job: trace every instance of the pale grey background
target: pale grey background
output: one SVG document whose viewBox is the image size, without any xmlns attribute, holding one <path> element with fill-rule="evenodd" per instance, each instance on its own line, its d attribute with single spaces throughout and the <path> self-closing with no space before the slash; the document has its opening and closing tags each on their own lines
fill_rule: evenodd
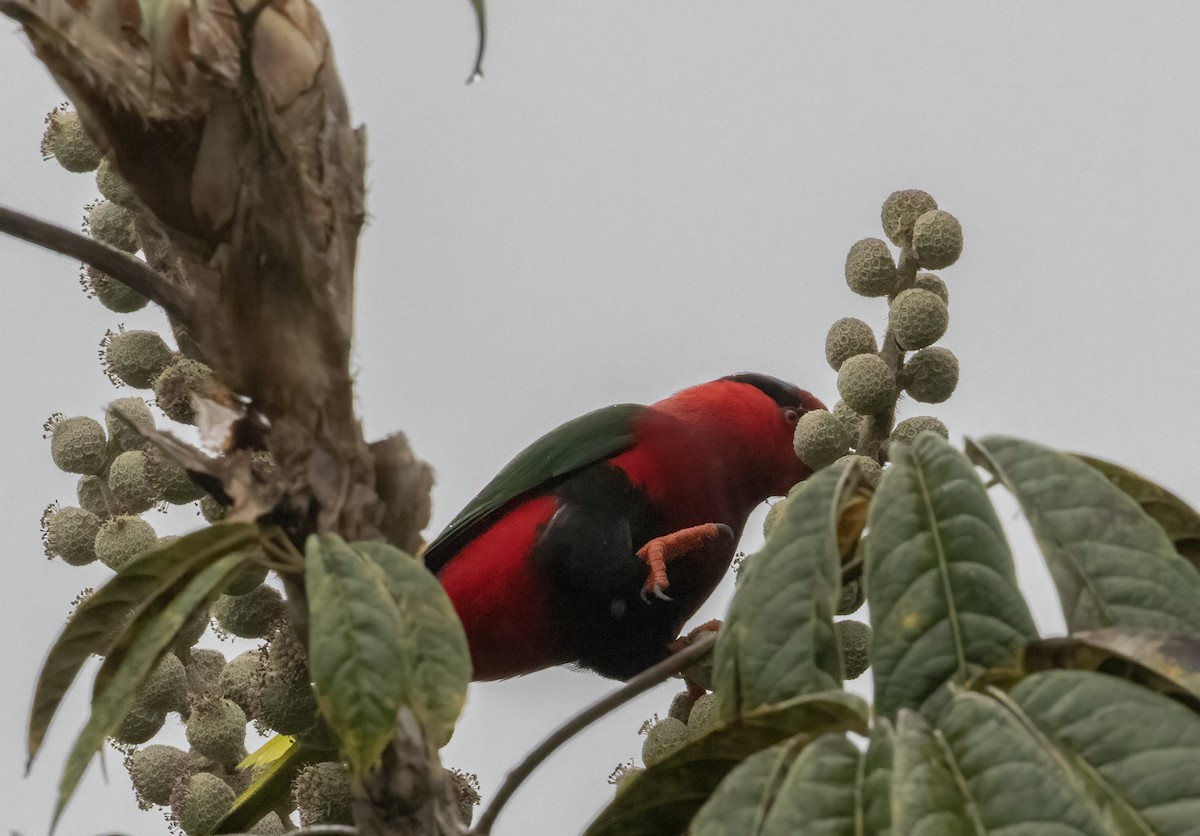
<svg viewBox="0 0 1200 836">
<path fill-rule="evenodd" d="M 955 317 L 944 343 L 958 352 L 965 376 L 954 399 L 933 409 L 957 435 L 1001 431 L 1120 459 L 1195 500 L 1195 348 L 1200 126 L 1196 39 L 1200 7 L 1193 3 L 838 3 L 627 0 L 492 3 L 486 82 L 464 88 L 475 44 L 468 3 L 323 3 L 356 117 L 369 125 L 371 222 L 362 241 L 357 359 L 361 412 L 372 437 L 402 427 L 438 469 L 435 531 L 519 448 L 557 423 L 602 404 L 654 400 L 684 386 L 747 368 L 780 375 L 834 401 L 834 377 L 821 355 L 825 329 L 840 315 L 884 322 L 883 304 L 850 295 L 840 277 L 846 248 L 859 237 L 878 236 L 878 206 L 894 188 L 924 187 L 964 223 L 967 245 L 960 263 L 946 272 Z M 73 480 L 53 469 L 39 426 L 51 411 L 96 415 L 116 393 L 99 372 L 94 352 L 105 327 L 159 327 L 156 315 L 111 315 L 79 293 L 72 263 L 0 238 L 5 398 L 2 497 L 6 571 L 0 588 L 5 676 L 0 681 L 0 829 L 44 833 L 66 747 L 83 720 L 83 688 L 75 692 L 31 778 L 21 780 L 24 720 L 35 673 L 78 588 L 105 578 L 103 567 L 75 569 L 41 559 L 36 520 L 47 501 L 72 498 Z M 550 728 L 614 686 L 593 676 L 556 671 L 475 688 L 446 762 L 478 772 L 486 791 Z M 93 185 L 37 158 L 42 114 L 61 97 L 9 25 L 0 40 L 0 201 L 73 226 Z M 501 835 L 576 833 L 611 793 L 604 776 L 640 749 L 640 720 L 667 708 L 670 684 L 600 724 L 539 772 L 500 822 Z M 162 833 L 160 814 L 136 812 L 119 759 L 108 754 L 109 784 L 94 767 L 58 831 L 63 834 Z M 1015 522 L 1012 537 L 1040 624 L 1052 632 L 1062 623 L 1026 532 Z M 184 511 L 158 525 L 164 533 L 196 524 Z M 724 588 L 701 616 L 720 616 L 729 598 Z M 752 523 L 742 547 L 753 549 L 761 539 Z"/>
</svg>

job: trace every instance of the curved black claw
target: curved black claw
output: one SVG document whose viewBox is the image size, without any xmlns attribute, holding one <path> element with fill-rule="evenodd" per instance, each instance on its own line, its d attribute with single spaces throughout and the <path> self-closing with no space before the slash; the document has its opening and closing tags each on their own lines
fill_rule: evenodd
<svg viewBox="0 0 1200 836">
<path fill-rule="evenodd" d="M 720 533 L 726 536 L 730 539 L 734 539 L 734 533 L 731 527 L 723 523 L 714 523 Z"/>
</svg>

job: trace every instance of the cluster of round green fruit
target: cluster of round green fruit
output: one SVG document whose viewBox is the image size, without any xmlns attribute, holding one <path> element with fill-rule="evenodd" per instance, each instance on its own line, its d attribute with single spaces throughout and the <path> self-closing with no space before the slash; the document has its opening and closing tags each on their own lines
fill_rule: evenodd
<svg viewBox="0 0 1200 836">
<path fill-rule="evenodd" d="M 841 399 L 832 410 L 806 413 L 798 423 L 794 439 L 797 456 L 815 470 L 852 456 L 861 465 L 869 483 L 877 479 L 890 443 L 909 441 L 925 430 L 949 436 L 942 422 L 930 416 L 911 417 L 892 428 L 895 406 L 902 392 L 922 403 L 940 403 L 949 398 L 958 383 L 959 363 L 953 352 L 933 344 L 943 336 L 949 324 L 949 291 L 940 277 L 927 270 L 946 268 L 956 262 L 962 250 L 962 229 L 956 217 L 940 209 L 931 195 L 915 189 L 892 193 L 882 207 L 882 226 L 889 240 L 902 250 L 898 266 L 886 241 L 874 238 L 860 240 L 851 247 L 845 263 L 845 278 L 852 291 L 868 297 L 888 297 L 888 326 L 881 345 L 869 324 L 851 316 L 836 321 L 827 334 L 825 350 L 829 365 L 838 373 L 837 386 Z M 865 451 L 868 455 L 854 455 L 853 450 Z"/>
</svg>

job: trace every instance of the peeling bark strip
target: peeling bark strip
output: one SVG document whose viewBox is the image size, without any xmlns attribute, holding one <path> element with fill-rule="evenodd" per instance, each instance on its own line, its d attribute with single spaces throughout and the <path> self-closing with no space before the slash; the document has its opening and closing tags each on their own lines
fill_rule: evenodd
<svg viewBox="0 0 1200 836">
<path fill-rule="evenodd" d="M 354 413 L 349 358 L 353 334 L 353 296 L 357 241 L 364 218 L 364 132 L 352 126 L 327 31 L 310 0 L 0 0 L 0 11 L 20 23 L 39 57 L 72 100 L 88 133 L 115 165 L 145 207 L 138 224 L 147 260 L 178 304 L 169 314 L 182 349 L 204 360 L 267 421 L 266 443 L 282 467 L 284 495 L 274 514 L 298 545 L 313 531 L 335 531 L 350 541 L 400 532 L 411 550 L 428 513 L 429 476 L 399 441 L 380 449 L 386 461 L 376 464 Z M 422 821 L 423 832 L 451 832 L 452 806 L 430 777 L 441 773 L 435 752 L 402 732 L 386 755 L 374 788 L 389 804 L 362 806 L 361 834 L 414 833 L 413 822 Z M 304 610 L 304 592 L 294 580 L 288 583 L 292 609 Z M 377 468 L 389 495 L 386 507 L 376 493 Z"/>
</svg>

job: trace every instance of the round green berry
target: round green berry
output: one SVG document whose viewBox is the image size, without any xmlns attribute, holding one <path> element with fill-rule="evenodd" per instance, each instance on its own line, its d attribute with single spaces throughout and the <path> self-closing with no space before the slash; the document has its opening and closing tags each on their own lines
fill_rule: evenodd
<svg viewBox="0 0 1200 836">
<path fill-rule="evenodd" d="M 115 384 L 121 383 L 137 389 L 150 389 L 157 378 L 172 361 L 174 354 L 158 334 L 144 330 L 107 332 L 101 343 L 101 357 L 104 363 L 106 373 Z"/>
<path fill-rule="evenodd" d="M 185 666 L 188 679 L 188 691 L 193 700 L 200 699 L 217 692 L 220 676 L 226 666 L 226 659 L 220 651 L 208 648 L 195 648 L 190 651 Z M 206 626 L 207 624 L 207 610 L 203 610 Z"/>
<path fill-rule="evenodd" d="M 153 383 L 157 407 L 173 420 L 185 424 L 195 423 L 195 413 L 192 403 L 192 394 L 201 395 L 214 378 L 212 370 L 202 363 L 187 357 L 179 356 L 161 371 Z"/>
<path fill-rule="evenodd" d="M 253 715 L 263 725 L 279 733 L 293 735 L 309 730 L 319 719 L 319 712 L 308 677 L 307 661 L 302 646 L 287 627 L 275 630 L 267 655 L 267 662 L 262 668 L 252 695 Z"/>
<path fill-rule="evenodd" d="M 161 657 L 144 682 L 138 696 L 149 707 L 166 712 L 186 713 L 188 709 L 187 694 L 187 675 L 184 665 L 175 654 L 168 652 Z"/>
<path fill-rule="evenodd" d="M 830 412 L 823 410 L 813 410 L 802 415 L 796 425 L 793 441 L 795 453 L 800 460 L 815 470 L 827 466 L 845 454 L 853 440 L 844 423 Z M 877 355 L 859 355 L 875 357 Z"/>
<path fill-rule="evenodd" d="M 846 317 L 836 321 L 831 327 L 827 335 L 825 346 L 825 354 L 828 362 L 835 371 L 839 370 L 843 362 L 850 357 L 862 354 L 875 354 L 878 350 L 875 334 L 867 323 L 857 318 Z"/>
<path fill-rule="evenodd" d="M 51 434 L 51 453 L 53 461 L 59 469 L 69 473 L 92 475 L 99 474 L 107 464 L 108 442 L 103 428 L 99 422 L 89 417 L 62 418 L 56 415 L 45 425 Z"/>
<path fill-rule="evenodd" d="M 885 296 L 894 292 L 898 281 L 895 263 L 886 242 L 879 239 L 870 238 L 857 241 L 849 250 L 845 266 L 845 277 L 848 285 L 854 293 L 869 297 Z"/>
<path fill-rule="evenodd" d="M 947 267 L 955 263 L 961 254 L 963 245 L 962 229 L 958 220 L 948 212 L 936 209 L 922 214 L 916 221 L 913 228 L 912 246 L 920 267 L 928 269 L 939 269 Z"/>
<path fill-rule="evenodd" d="M 284 825 L 278 814 L 274 812 L 270 812 L 265 816 L 256 824 L 247 831 L 248 836 L 285 836 L 292 828 Z"/>
<path fill-rule="evenodd" d="M 153 744 L 133 752 L 126 760 L 125 765 L 129 773 L 136 793 L 140 801 L 146 805 L 165 805 L 169 803 L 172 790 L 177 780 L 186 778 L 190 773 L 190 759 L 188 753 L 172 746 L 160 744 Z"/>
<path fill-rule="evenodd" d="M 180 629 L 173 644 L 173 650 L 183 659 L 189 659 L 188 654 L 198 642 L 210 625 L 209 610 L 205 607 L 201 607 L 192 613 Z"/>
<path fill-rule="evenodd" d="M 134 699 L 121 723 L 112 736 L 118 743 L 133 745 L 145 743 L 160 731 L 164 724 L 166 712 L 147 705 L 140 699 Z"/>
<path fill-rule="evenodd" d="M 931 431 L 940 435 L 944 438 L 949 439 L 949 432 L 943 422 L 932 416 L 915 416 L 900 422 L 893 430 L 890 437 L 891 443 L 910 443 L 922 432 Z"/>
<path fill-rule="evenodd" d="M 226 515 L 227 508 L 210 495 L 206 495 L 200 498 L 199 506 L 201 514 L 206 521 L 213 523 L 223 520 Z"/>
<path fill-rule="evenodd" d="M 763 526 L 763 534 L 764 538 L 769 538 L 771 533 L 776 527 L 785 512 L 787 500 L 785 497 L 776 502 L 770 506 L 764 519 Z"/>
<path fill-rule="evenodd" d="M 282 616 L 284 607 L 282 597 L 277 590 L 264 584 L 243 595 L 221 595 L 213 606 L 212 614 L 216 622 L 226 633 L 243 638 L 259 638 L 267 636 Z"/>
<path fill-rule="evenodd" d="M 198 772 L 185 781 L 178 783 L 172 792 L 171 801 L 172 814 L 178 826 L 186 836 L 209 836 L 232 807 L 235 799 L 235 793 L 222 778 L 208 772 Z"/>
<path fill-rule="evenodd" d="M 247 594 L 265 581 L 268 571 L 260 562 L 250 561 L 234 572 L 226 588 L 225 594 L 234 596 Z"/>
<path fill-rule="evenodd" d="M 656 722 L 648 729 L 642 749 L 642 759 L 647 768 L 664 760 L 676 751 L 686 745 L 689 740 L 688 726 L 675 718 L 667 717 Z"/>
<path fill-rule="evenodd" d="M 122 512 L 128 514 L 139 514 L 153 507 L 157 499 L 154 488 L 149 480 L 146 470 L 146 455 L 140 450 L 131 450 L 119 454 L 109 466 L 108 484 L 113 496 Z"/>
<path fill-rule="evenodd" d="M 231 700 L 236 703 L 249 715 L 253 715 L 251 699 L 255 678 L 260 676 L 262 667 L 265 663 L 265 653 L 257 648 L 245 652 L 233 658 L 222 670 L 218 679 L 218 693 L 223 697 Z"/>
<path fill-rule="evenodd" d="M 181 505 L 196 501 L 205 495 L 204 490 L 192 481 L 185 468 L 157 447 L 151 447 L 145 452 L 147 477 L 152 485 L 156 497 L 171 504 Z"/>
<path fill-rule="evenodd" d="M 672 699 L 668 712 L 668 716 L 679 720 L 686 723 L 695 700 L 690 691 L 684 690 L 676 694 Z"/>
<path fill-rule="evenodd" d="M 292 783 L 292 796 L 299 813 L 302 827 L 318 824 L 352 824 L 350 774 L 347 766 L 337 762 L 323 762 L 304 767 Z"/>
<path fill-rule="evenodd" d="M 858 610 L 863 604 L 865 600 L 865 590 L 862 583 L 861 578 L 856 578 L 843 584 L 841 590 L 841 595 L 836 611 L 837 615 L 848 615 Z"/>
<path fill-rule="evenodd" d="M 146 442 L 144 437 L 127 423 L 131 422 L 137 427 L 147 432 L 153 431 L 155 427 L 154 417 L 149 405 L 140 397 L 127 397 L 114 400 L 107 406 L 105 420 L 109 436 L 122 451 L 130 451 L 142 448 Z M 126 420 L 119 417 L 118 411 Z"/>
<path fill-rule="evenodd" d="M 911 189 L 894 192 L 886 199 L 882 207 L 881 218 L 883 229 L 889 240 L 899 247 L 911 240 L 915 220 L 926 212 L 937 209 L 937 204 L 933 197 L 921 190 Z"/>
<path fill-rule="evenodd" d="M 212 697 L 199 699 L 194 702 L 186 727 L 186 738 L 194 750 L 227 768 L 236 765 L 244 756 L 244 743 L 247 719 L 242 709 L 232 700 Z"/>
<path fill-rule="evenodd" d="M 925 403 L 939 403 L 948 399 L 956 388 L 959 377 L 959 364 L 955 355 L 947 349 L 939 347 L 929 347 L 916 352 L 906 363 L 901 373 L 901 384 L 906 392 L 916 400 Z"/>
<path fill-rule="evenodd" d="M 840 400 L 835 403 L 832 414 L 844 423 L 853 440 L 857 440 L 861 429 L 863 416 L 853 410 L 843 401 Z"/>
<path fill-rule="evenodd" d="M 104 521 L 101 525 L 95 540 L 95 551 L 99 560 L 114 571 L 118 571 L 131 560 L 156 547 L 157 543 L 157 535 L 148 523 L 136 516 L 123 515 Z"/>
<path fill-rule="evenodd" d="M 645 771 L 644 767 L 639 767 L 630 765 L 622 769 L 615 776 L 616 795 L 619 795 L 631 786 L 636 778 Z"/>
<path fill-rule="evenodd" d="M 96 240 L 128 253 L 134 253 L 141 247 L 135 229 L 133 217 L 129 211 L 108 200 L 102 200 L 88 205 L 85 210 L 84 228 L 88 235 Z"/>
<path fill-rule="evenodd" d="M 97 189 L 104 198 L 125 209 L 135 212 L 139 207 L 139 202 L 130 186 L 115 168 L 109 160 L 105 159 L 100 162 L 96 172 L 96 181 Z"/>
<path fill-rule="evenodd" d="M 102 154 L 86 133 L 77 112 L 66 110 L 64 105 L 56 108 L 46 116 L 46 129 L 41 142 L 41 152 L 44 158 L 55 158 L 64 169 L 73 173 L 86 173 L 96 169 L 102 158 Z"/>
<path fill-rule="evenodd" d="M 47 556 L 60 556 L 68 565 L 81 566 L 89 564 L 96 560 L 95 541 L 102 523 L 98 516 L 82 508 L 72 507 L 60 508 L 52 504 L 43 512 L 42 523 L 43 539 Z"/>
<path fill-rule="evenodd" d="M 917 288 L 909 288 L 898 294 L 889 306 L 889 324 L 899 346 L 905 350 L 914 350 L 927 347 L 942 337 L 947 329 L 949 318 L 947 305 L 934 292 Z"/>
<path fill-rule="evenodd" d="M 895 378 L 887 364 L 879 355 L 863 354 L 848 359 L 839 370 L 837 384 L 838 391 L 846 405 L 861 415 L 871 415 L 885 411 L 894 404 L 897 392 Z"/>
<path fill-rule="evenodd" d="M 89 298 L 97 298 L 106 309 L 119 313 L 130 313 L 143 309 L 148 303 L 148 299 L 125 284 L 90 266 L 86 266 L 81 273 L 80 282 Z"/>
<path fill-rule="evenodd" d="M 838 459 L 834 464 L 844 464 L 848 465 L 852 463 L 858 467 L 864 483 L 872 487 L 877 486 L 882 474 L 882 467 L 876 460 L 870 457 L 854 454 L 849 454 Z"/>
<path fill-rule="evenodd" d="M 84 475 L 79 478 L 76 492 L 79 506 L 100 518 L 105 519 L 112 515 L 109 505 L 109 496 L 107 486 L 100 476 Z"/>
<path fill-rule="evenodd" d="M 835 623 L 842 652 L 844 668 L 844 679 L 853 680 L 866 671 L 870 664 L 869 655 L 872 631 L 868 625 L 857 620 L 847 619 Z"/>
<path fill-rule="evenodd" d="M 932 292 L 948 305 L 949 299 L 949 294 L 948 289 L 944 281 L 935 274 L 927 272 L 918 272 L 914 281 L 914 287 Z"/>
<path fill-rule="evenodd" d="M 712 694 L 705 694 L 696 700 L 688 720 L 688 731 L 691 739 L 695 739 L 703 735 L 716 726 L 719 720 L 719 715 L 716 697 Z"/>
</svg>

